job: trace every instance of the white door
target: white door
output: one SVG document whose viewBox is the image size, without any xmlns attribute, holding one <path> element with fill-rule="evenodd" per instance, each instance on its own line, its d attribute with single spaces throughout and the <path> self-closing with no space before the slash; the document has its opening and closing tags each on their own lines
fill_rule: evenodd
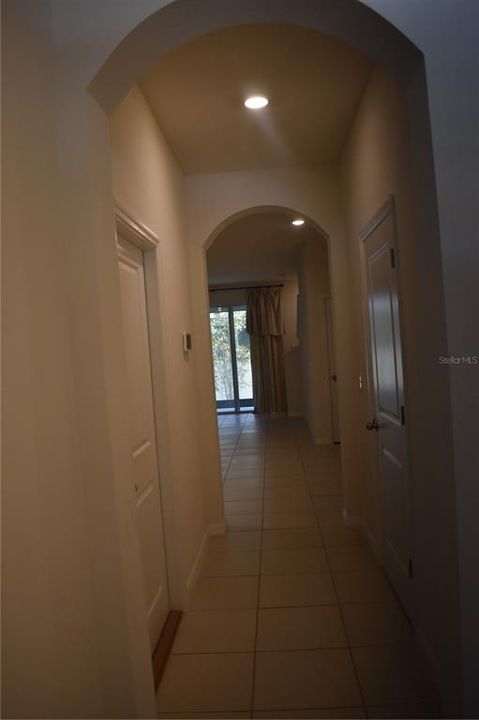
<svg viewBox="0 0 479 720">
<path fill-rule="evenodd" d="M 400 328 L 399 317 L 397 250 L 395 246 L 395 223 L 393 206 L 391 202 L 373 221 L 362 236 L 364 254 L 367 307 L 370 385 L 371 395 L 371 417 L 366 427 L 377 437 L 377 451 L 381 501 L 381 516 L 384 566 L 394 586 L 406 609 L 411 608 L 412 597 L 412 514 L 411 493 L 408 471 L 408 459 Z"/>
<path fill-rule="evenodd" d="M 328 351 L 329 380 L 330 382 L 331 406 L 332 420 L 333 442 L 340 443 L 338 402 L 337 381 L 336 360 L 334 346 L 334 341 L 332 315 L 331 298 L 327 297 L 324 301 Z"/>
<path fill-rule="evenodd" d="M 169 610 L 169 603 L 157 458 L 155 421 L 154 416 L 143 257 L 143 252 L 122 237 L 118 235 L 118 253 L 121 296 L 121 307 L 127 371 L 127 396 L 129 408 L 131 436 L 131 453 L 133 461 L 137 527 L 141 550 L 146 608 L 152 653 L 155 648 Z"/>
</svg>

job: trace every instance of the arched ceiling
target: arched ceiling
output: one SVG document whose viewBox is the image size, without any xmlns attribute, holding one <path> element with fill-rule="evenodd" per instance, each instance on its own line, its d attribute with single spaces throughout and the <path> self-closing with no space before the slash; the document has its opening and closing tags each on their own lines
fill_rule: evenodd
<svg viewBox="0 0 479 720">
<path fill-rule="evenodd" d="M 337 163 L 371 69 L 371 63 L 364 54 L 341 41 L 307 28 L 294 25 L 260 24 L 231 27 L 195 38 L 164 55 L 142 78 L 140 85 L 183 171 L 191 174 Z M 255 113 L 243 107 L 244 96 L 255 93 L 267 94 L 271 102 L 265 110 Z"/>
<path fill-rule="evenodd" d="M 305 218 L 305 224 L 297 228 L 290 223 L 295 216 L 289 209 L 282 212 L 263 212 L 239 218 L 221 232 L 207 252 L 208 282 L 210 286 L 217 286 L 266 281 L 282 281 L 286 275 L 296 272 L 299 268 L 300 253 L 303 245 L 311 240 L 318 242 L 326 242 L 312 223 Z"/>
</svg>

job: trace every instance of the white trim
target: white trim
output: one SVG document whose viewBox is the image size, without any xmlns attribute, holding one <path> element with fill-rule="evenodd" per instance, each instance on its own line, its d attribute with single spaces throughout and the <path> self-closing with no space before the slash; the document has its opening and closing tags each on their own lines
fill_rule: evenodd
<svg viewBox="0 0 479 720">
<path fill-rule="evenodd" d="M 187 579 L 186 585 L 187 597 L 189 601 L 190 592 L 191 593 L 200 574 L 206 548 L 210 534 L 208 528 L 204 534 L 201 541 L 194 561 Z"/>
<path fill-rule="evenodd" d="M 194 561 L 191 568 L 186 584 L 187 600 L 186 606 L 188 607 L 190 596 L 200 575 L 201 569 L 209 539 L 212 536 L 223 535 L 226 531 L 225 522 L 221 523 L 216 523 L 209 525 L 202 538 Z"/>
<path fill-rule="evenodd" d="M 381 546 L 379 541 L 375 537 L 371 531 L 368 524 L 362 516 L 356 515 L 349 515 L 346 509 L 343 507 L 342 512 L 343 519 L 347 527 L 361 530 L 376 559 L 378 564 L 382 566 Z"/>
<path fill-rule="evenodd" d="M 390 214 L 395 215 L 395 203 L 394 196 L 391 194 L 386 202 L 375 214 L 372 218 L 360 232 L 359 237 L 362 242 L 365 242 L 372 233 Z"/>
<path fill-rule="evenodd" d="M 440 665 L 422 629 L 414 626 L 415 635 L 416 635 L 418 649 L 428 669 L 430 677 L 435 684 L 438 690 L 440 689 L 440 680 L 441 676 Z"/>
<path fill-rule="evenodd" d="M 150 250 L 155 249 L 160 243 L 160 239 L 152 230 L 142 223 L 134 219 L 130 213 L 123 207 L 119 204 L 115 202 L 114 210 L 116 227 L 118 232 L 135 245 L 143 250 Z"/>
</svg>

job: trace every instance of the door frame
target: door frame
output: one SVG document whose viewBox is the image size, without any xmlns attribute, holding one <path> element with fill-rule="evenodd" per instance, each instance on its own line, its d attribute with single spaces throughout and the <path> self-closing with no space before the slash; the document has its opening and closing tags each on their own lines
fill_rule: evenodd
<svg viewBox="0 0 479 720">
<path fill-rule="evenodd" d="M 327 345 L 328 369 L 328 375 L 330 394 L 331 416 L 332 439 L 334 445 L 340 445 L 341 441 L 339 417 L 339 403 L 337 383 L 337 365 L 334 340 L 334 326 L 332 300 L 332 296 L 325 296 L 323 300 Z M 332 368 L 332 359 L 334 359 L 334 368 Z"/>
<path fill-rule="evenodd" d="M 163 264 L 161 260 L 161 242 L 159 237 L 148 227 L 135 219 L 120 204 L 115 203 L 114 210 L 116 242 L 115 251 L 118 247 L 117 235 L 121 234 L 127 240 L 143 252 L 147 323 L 149 343 L 157 467 L 163 525 L 166 577 L 169 595 L 170 611 L 182 605 L 181 585 L 178 570 L 175 536 L 173 475 L 171 465 L 168 413 L 168 385 L 166 377 L 166 363 L 163 352 L 164 343 L 162 339 L 166 337 L 166 317 L 161 300 L 161 290 L 163 274 Z"/>
<path fill-rule="evenodd" d="M 395 267 L 397 274 L 397 291 L 402 370 L 404 406 L 408 407 L 405 357 L 404 324 L 402 316 L 401 291 L 401 269 L 398 246 L 398 238 L 396 204 L 394 195 L 390 195 L 387 200 L 376 212 L 359 233 L 360 274 L 361 278 L 361 301 L 367 389 L 369 419 L 373 417 L 376 411 L 375 393 L 371 352 L 371 341 L 370 314 L 366 268 L 365 242 L 379 225 L 390 215 L 393 229 L 391 246 L 393 250 Z M 380 480 L 380 450 L 377 441 L 373 461 L 378 491 L 378 537 L 374 547 L 378 560 L 383 564 L 385 539 L 382 509 L 382 486 Z M 415 539 L 414 534 L 413 499 L 410 457 L 409 426 L 408 422 L 405 429 L 406 460 L 405 465 L 405 472 L 409 497 L 410 517 L 410 536 L 409 540 L 411 557 L 414 558 Z M 414 592 L 415 586 L 411 575 L 410 593 L 406 601 L 406 611 L 414 619 L 415 611 Z"/>
</svg>

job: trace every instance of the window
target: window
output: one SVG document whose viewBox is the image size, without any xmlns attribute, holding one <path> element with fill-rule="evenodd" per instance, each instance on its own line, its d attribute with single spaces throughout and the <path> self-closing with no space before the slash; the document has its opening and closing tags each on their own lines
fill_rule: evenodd
<svg viewBox="0 0 479 720">
<path fill-rule="evenodd" d="M 246 306 L 234 306 L 232 307 L 213 307 L 210 311 L 210 319 L 215 382 L 216 402 L 218 411 L 227 412 L 236 412 L 253 407 L 253 398 L 249 335 L 246 331 Z"/>
</svg>

